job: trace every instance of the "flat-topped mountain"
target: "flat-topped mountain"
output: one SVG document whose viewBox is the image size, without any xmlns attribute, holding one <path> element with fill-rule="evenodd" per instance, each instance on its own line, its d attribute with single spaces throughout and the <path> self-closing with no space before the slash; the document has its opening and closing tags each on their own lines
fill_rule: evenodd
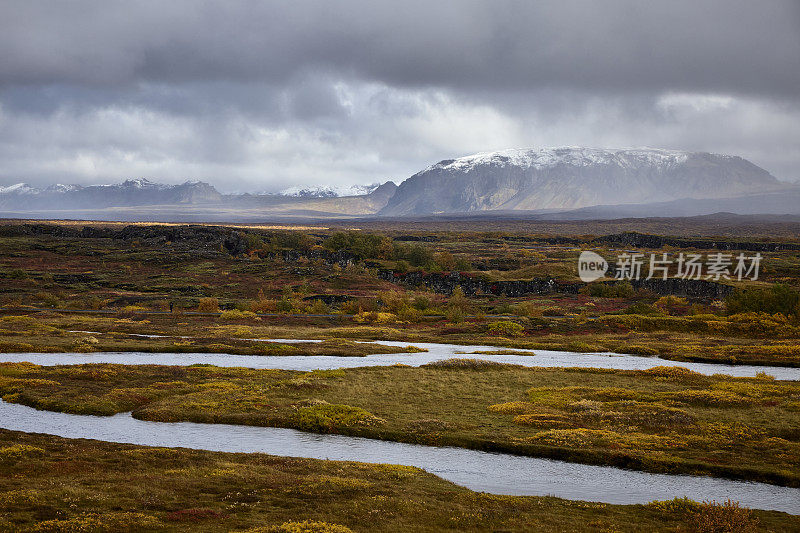
<svg viewBox="0 0 800 533">
<path fill-rule="evenodd" d="M 699 199 L 732 197 L 780 189 L 786 185 L 761 168 L 740 157 L 707 153 L 654 149 L 600 149 L 565 147 L 537 149 L 516 149 L 482 153 L 440 162 L 414 175 L 401 184 L 380 214 L 395 216 L 499 210 L 525 210 L 570 209 L 596 205 L 661 202 L 687 198 Z"/>
</svg>

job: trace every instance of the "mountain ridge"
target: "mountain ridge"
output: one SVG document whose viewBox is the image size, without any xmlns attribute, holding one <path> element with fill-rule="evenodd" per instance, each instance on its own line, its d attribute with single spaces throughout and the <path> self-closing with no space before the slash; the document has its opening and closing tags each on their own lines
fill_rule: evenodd
<svg viewBox="0 0 800 533">
<path fill-rule="evenodd" d="M 619 149 L 604 149 L 577 147 L 559 147 L 534 149 L 513 149 L 481 153 L 441 161 L 412 176 L 402 183 L 393 197 L 379 214 L 394 216 L 498 210 L 571 209 L 607 204 L 642 203 L 676 200 L 682 198 L 711 198 L 740 195 L 779 189 L 785 185 L 765 170 L 738 156 L 651 148 Z"/>
<path fill-rule="evenodd" d="M 330 194 L 289 196 L 277 194 L 221 194 L 210 184 L 199 181 L 189 181 L 175 185 L 156 183 L 143 178 L 127 179 L 120 183 L 89 186 L 54 184 L 42 189 L 21 183 L 0 187 L 0 216 L 10 217 L 27 216 L 46 218 L 50 216 L 72 218 L 113 217 L 115 212 L 121 218 L 161 217 L 212 217 L 248 218 L 278 216 L 282 217 L 315 216 L 326 218 L 337 216 L 362 216 L 374 214 L 382 208 L 393 194 L 397 186 L 390 181 L 374 186 L 367 186 L 368 193 L 354 196 L 334 196 Z"/>
<path fill-rule="evenodd" d="M 278 194 L 223 194 L 203 181 L 189 181 L 175 185 L 159 184 L 142 177 L 115 184 L 85 186 L 56 184 L 41 189 L 22 183 L 0 187 L 0 215 L 5 216 L 33 214 L 38 217 L 56 216 L 109 217 L 116 211 L 123 217 L 201 217 L 263 218 L 400 217 L 457 214 L 476 215 L 509 214 L 539 218 L 603 219 L 620 216 L 697 215 L 720 211 L 754 214 L 800 214 L 800 186 L 781 182 L 761 168 L 738 156 L 651 148 L 604 149 L 577 147 L 510 149 L 442 160 L 411 176 L 398 186 L 390 180 L 378 186 L 338 187 L 334 185 L 315 187 L 295 187 Z"/>
</svg>

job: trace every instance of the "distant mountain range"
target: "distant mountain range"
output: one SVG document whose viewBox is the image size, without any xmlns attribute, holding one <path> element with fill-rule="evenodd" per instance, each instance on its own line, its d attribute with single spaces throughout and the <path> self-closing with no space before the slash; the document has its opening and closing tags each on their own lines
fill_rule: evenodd
<svg viewBox="0 0 800 533">
<path fill-rule="evenodd" d="M 381 184 L 351 187 L 323 187 L 290 189 L 279 194 L 222 194 L 207 182 L 191 181 L 176 185 L 159 184 L 142 178 L 127 180 L 118 184 L 85 186 L 57 184 L 44 188 L 38 188 L 22 183 L 0 187 L 0 217 L 27 218 L 79 218 L 109 220 L 210 221 L 235 221 L 243 219 L 250 221 L 268 218 L 319 218 L 365 216 L 374 214 L 384 207 L 398 187 L 391 181 Z"/>
<path fill-rule="evenodd" d="M 221 194 L 210 184 L 193 180 L 177 185 L 165 185 L 142 179 L 130 179 L 119 184 L 83 186 L 58 184 L 39 189 L 22 183 L 0 187 L 0 216 L 23 218 L 92 218 L 106 220 L 219 221 L 346 218 L 371 216 L 400 217 L 463 214 L 475 216 L 523 216 L 541 219 L 598 219 L 665 216 L 692 216 L 723 212 L 743 214 L 800 214 L 800 187 L 777 180 L 769 172 L 738 156 L 655 149 L 612 150 L 568 147 L 490 152 L 440 161 L 397 185 L 392 182 L 360 186 L 291 187 L 278 194 Z"/>
<path fill-rule="evenodd" d="M 439 162 L 404 181 L 387 205 L 381 210 L 382 215 L 397 216 L 488 211 L 539 210 L 565 210 L 600 205 L 664 202 L 682 199 L 708 199 L 732 197 L 779 190 L 787 186 L 759 167 L 739 157 L 705 153 L 649 149 L 610 150 L 566 147 L 530 150 L 510 150 L 484 153 Z"/>
<path fill-rule="evenodd" d="M 382 184 L 343 186 L 292 187 L 277 194 L 263 194 L 223 195 L 208 183 L 197 181 L 190 181 L 177 185 L 170 185 L 155 183 L 143 178 L 127 180 L 118 184 L 85 186 L 75 185 L 55 184 L 42 189 L 23 183 L 0 187 L 0 207 L 11 206 L 18 208 L 24 207 L 47 208 L 63 208 L 67 206 L 77 208 L 100 207 L 117 207 L 143 205 L 203 204 L 225 203 L 241 199 L 264 198 L 325 199 L 355 196 L 368 196 L 380 188 Z M 392 185 L 383 188 L 393 191 L 395 186 L 392 182 L 386 182 Z"/>
<path fill-rule="evenodd" d="M 130 179 L 119 184 L 86 186 L 57 184 L 41 189 L 32 187 L 24 183 L 20 183 L 6 187 L 0 187 L 0 208 L 29 209 L 77 209 L 118 207 L 142 205 L 157 205 L 218 203 L 224 198 L 212 185 L 197 181 L 188 181 L 179 185 L 167 185 L 154 183 L 146 179 Z"/>
</svg>

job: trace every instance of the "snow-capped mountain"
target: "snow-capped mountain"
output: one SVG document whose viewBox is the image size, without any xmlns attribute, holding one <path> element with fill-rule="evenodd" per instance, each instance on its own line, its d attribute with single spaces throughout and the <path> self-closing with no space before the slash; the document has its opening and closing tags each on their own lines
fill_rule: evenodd
<svg viewBox="0 0 800 533">
<path fill-rule="evenodd" d="M 370 194 L 381 185 L 378 183 L 368 185 L 356 185 L 342 186 L 334 185 L 312 186 L 303 187 L 299 186 L 291 187 L 283 190 L 279 194 L 283 196 L 306 198 L 330 198 L 356 196 L 361 196 Z"/>
<path fill-rule="evenodd" d="M 65 193 L 79 190 L 83 188 L 82 186 L 75 184 L 53 184 L 44 189 L 44 192 L 53 193 Z"/>
<path fill-rule="evenodd" d="M 441 161 L 414 175 L 402 183 L 381 214 L 393 216 L 495 210 L 528 210 L 577 208 L 594 205 L 661 202 L 686 198 L 724 198 L 779 189 L 785 185 L 763 169 L 737 156 L 647 148 L 633 149 L 599 149 L 575 147 L 518 149 L 482 153 Z"/>
<path fill-rule="evenodd" d="M 222 197 L 210 184 L 191 180 L 179 185 L 168 185 L 152 182 L 144 178 L 130 179 L 118 184 L 94 185 L 88 186 L 55 184 L 43 189 L 31 187 L 23 183 L 0 187 L 0 207 L 19 209 L 53 209 L 100 208 L 121 206 L 210 203 L 219 202 Z"/>
<path fill-rule="evenodd" d="M 40 190 L 32 187 L 25 183 L 17 183 L 7 186 L 0 186 L 0 195 L 14 195 L 33 194 L 37 194 Z"/>
<path fill-rule="evenodd" d="M 300 188 L 294 196 L 282 196 L 274 194 L 221 194 L 210 184 L 198 181 L 190 181 L 177 185 L 162 184 L 141 178 L 127 180 L 117 184 L 93 185 L 86 186 L 57 184 L 38 189 L 22 183 L 0 187 L 0 216 L 63 217 L 117 217 L 128 219 L 146 215 L 138 215 L 139 211 L 146 213 L 160 212 L 162 217 L 184 216 L 175 213 L 190 213 L 198 210 L 212 212 L 214 217 L 223 217 L 227 220 L 238 219 L 240 212 L 247 212 L 250 217 L 267 216 L 271 213 L 281 216 L 310 216 L 316 213 L 324 217 L 340 214 L 344 216 L 372 215 L 385 206 L 397 187 L 392 181 L 373 186 L 331 187 L 327 190 L 311 189 L 304 192 Z M 138 210 L 139 205 L 148 209 Z"/>
<path fill-rule="evenodd" d="M 526 149 L 510 149 L 492 152 L 484 152 L 451 160 L 441 161 L 427 169 L 449 169 L 467 172 L 479 166 L 491 165 L 500 167 L 511 166 L 540 169 L 551 168 L 561 165 L 569 165 L 579 167 L 585 167 L 593 165 L 617 165 L 630 168 L 645 165 L 665 167 L 685 162 L 689 156 L 688 152 L 650 148 L 636 149 L 619 149 L 615 150 L 575 147 L 563 147 L 561 148 Z M 721 158 L 732 157 L 714 154 Z"/>
<path fill-rule="evenodd" d="M 120 184 L 101 185 L 107 187 L 116 187 L 126 189 L 147 189 L 164 190 L 175 186 L 171 186 L 152 182 L 145 178 L 137 178 L 133 179 L 129 179 L 124 181 Z M 191 182 L 187 181 L 184 185 L 194 184 L 199 182 Z"/>
</svg>

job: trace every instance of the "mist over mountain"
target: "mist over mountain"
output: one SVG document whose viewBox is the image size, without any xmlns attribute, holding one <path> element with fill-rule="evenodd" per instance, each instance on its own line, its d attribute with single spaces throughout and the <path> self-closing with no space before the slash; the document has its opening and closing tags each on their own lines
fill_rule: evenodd
<svg viewBox="0 0 800 533">
<path fill-rule="evenodd" d="M 130 179 L 118 184 L 85 186 L 57 184 L 40 189 L 21 183 L 0 187 L 0 216 L 43 218 L 75 218 L 187 220 L 267 220 L 273 218 L 335 218 L 365 216 L 411 217 L 443 214 L 504 215 L 573 219 L 664 216 L 692 216 L 724 211 L 742 214 L 800 214 L 800 187 L 777 180 L 769 172 L 738 156 L 656 149 L 611 150 L 572 147 L 490 152 L 441 161 L 414 175 L 398 186 L 391 182 L 359 186 L 297 186 L 275 194 L 221 194 L 210 184 L 193 180 L 177 185 L 160 184 L 144 179 Z"/>
<path fill-rule="evenodd" d="M 212 186 L 204 182 L 190 181 L 177 185 L 166 185 L 152 182 L 146 179 L 141 178 L 127 180 L 119 184 L 83 186 L 75 185 L 55 184 L 43 189 L 35 188 L 22 183 L 0 188 L 0 207 L 18 209 L 61 209 L 72 208 L 76 209 L 169 204 L 194 204 L 213 203 L 221 201 L 222 195 Z"/>
<path fill-rule="evenodd" d="M 381 184 L 347 187 L 298 187 L 283 194 L 220 194 L 210 183 L 191 181 L 176 185 L 166 185 L 140 178 L 127 180 L 119 184 L 87 186 L 56 184 L 43 188 L 33 187 L 23 182 L 0 187 L 0 217 L 23 218 L 81 218 L 105 220 L 160 221 L 227 221 L 306 217 L 319 218 L 363 216 L 372 215 L 384 207 L 398 187 L 391 181 Z"/>
<path fill-rule="evenodd" d="M 518 149 L 484 153 L 442 161 L 414 175 L 401 184 L 395 194 L 380 214 L 392 216 L 488 211 L 571 209 L 600 205 L 663 202 L 682 199 L 708 199 L 732 197 L 781 189 L 788 185 L 779 181 L 765 170 L 740 157 L 707 153 L 654 149 L 632 149 L 614 150 L 566 147 L 524 150 Z"/>
</svg>

